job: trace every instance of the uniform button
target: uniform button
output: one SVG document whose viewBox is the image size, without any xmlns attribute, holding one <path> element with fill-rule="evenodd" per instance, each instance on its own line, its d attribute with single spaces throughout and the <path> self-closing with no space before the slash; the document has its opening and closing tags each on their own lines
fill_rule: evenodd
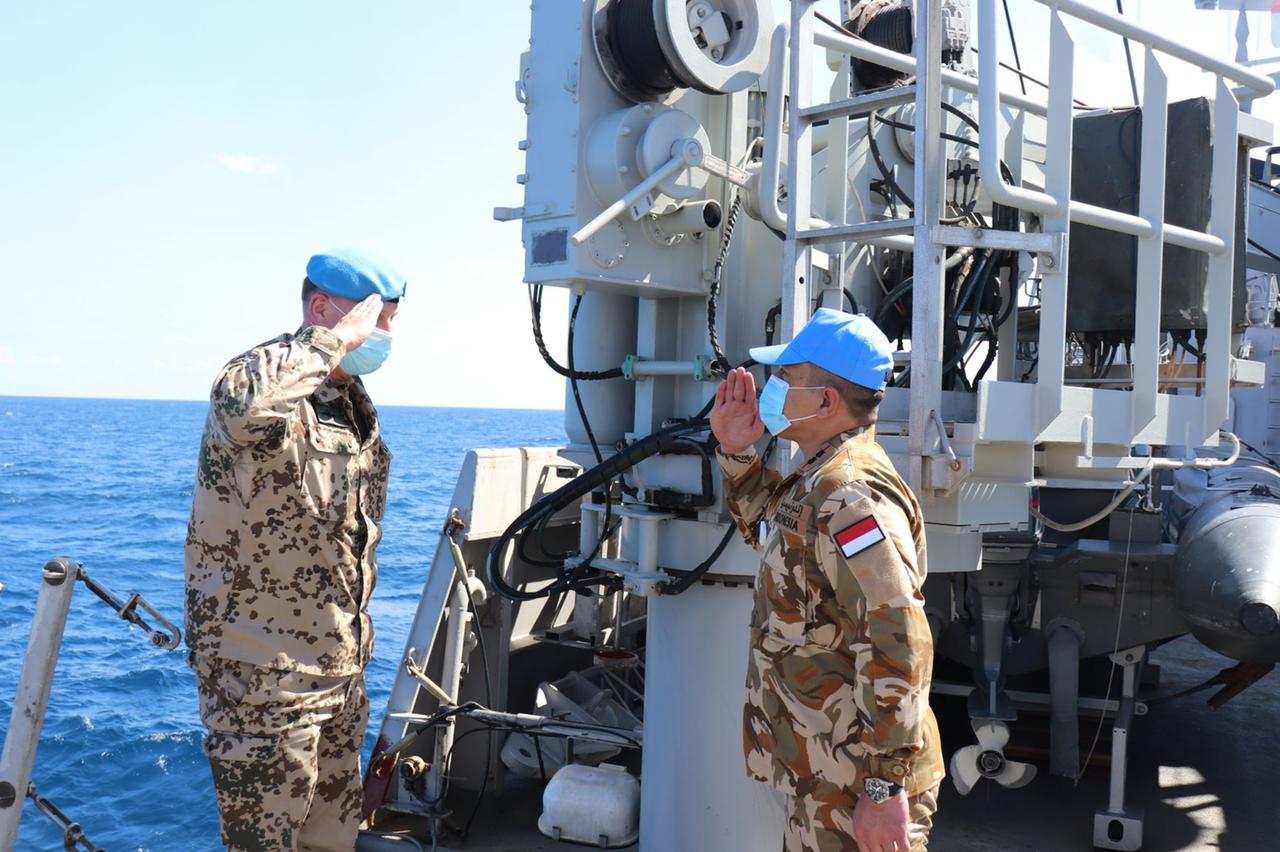
<svg viewBox="0 0 1280 852">
<path fill-rule="evenodd" d="M 902 776 L 905 772 L 904 766 L 899 765 L 895 765 L 891 767 L 891 773 L 898 776 Z"/>
</svg>

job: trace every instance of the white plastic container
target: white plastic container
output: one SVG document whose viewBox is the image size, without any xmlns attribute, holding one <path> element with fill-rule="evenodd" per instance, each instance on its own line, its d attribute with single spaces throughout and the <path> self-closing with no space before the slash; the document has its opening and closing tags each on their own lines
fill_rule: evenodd
<svg viewBox="0 0 1280 852">
<path fill-rule="evenodd" d="M 537 823 L 541 833 L 557 842 L 562 840 L 608 848 L 624 847 L 635 843 L 639 836 L 640 782 L 619 765 L 606 764 L 594 767 L 571 763 L 562 768 L 548 783 L 543 796 L 543 811 Z"/>
</svg>

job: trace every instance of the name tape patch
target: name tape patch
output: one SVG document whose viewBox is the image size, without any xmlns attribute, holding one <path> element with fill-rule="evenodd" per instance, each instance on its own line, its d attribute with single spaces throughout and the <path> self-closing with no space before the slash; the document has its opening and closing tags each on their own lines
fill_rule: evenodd
<svg viewBox="0 0 1280 852">
<path fill-rule="evenodd" d="M 845 558 L 849 558 L 877 543 L 883 541 L 885 537 L 874 516 L 869 516 L 835 533 L 833 537 Z"/>
</svg>

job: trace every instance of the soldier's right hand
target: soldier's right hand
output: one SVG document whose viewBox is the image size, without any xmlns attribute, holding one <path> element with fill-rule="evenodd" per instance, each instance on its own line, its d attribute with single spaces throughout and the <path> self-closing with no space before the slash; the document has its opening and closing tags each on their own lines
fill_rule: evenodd
<svg viewBox="0 0 1280 852">
<path fill-rule="evenodd" d="M 763 436 L 765 428 L 760 418 L 754 376 L 744 368 L 739 367 L 732 370 L 717 389 L 715 403 L 710 416 L 712 430 L 724 451 L 730 454 L 743 453 Z"/>
<path fill-rule="evenodd" d="M 375 293 L 364 299 L 339 319 L 332 329 L 342 339 L 347 353 L 359 347 L 372 333 L 379 318 L 383 304 L 381 297 Z"/>
</svg>

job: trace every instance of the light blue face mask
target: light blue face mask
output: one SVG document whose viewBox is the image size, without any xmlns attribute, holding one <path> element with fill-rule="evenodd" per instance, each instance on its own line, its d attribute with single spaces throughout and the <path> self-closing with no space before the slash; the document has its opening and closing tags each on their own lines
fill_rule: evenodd
<svg viewBox="0 0 1280 852">
<path fill-rule="evenodd" d="M 393 338 L 392 334 L 376 327 L 367 339 L 358 347 L 344 356 L 340 362 L 341 369 L 349 375 L 356 376 L 369 374 L 379 369 L 389 356 Z M 343 310 L 335 303 L 330 304 L 344 316 L 349 312 Z"/>
<path fill-rule="evenodd" d="M 816 417 L 817 413 L 792 420 L 783 413 L 787 395 L 790 390 L 823 390 L 823 386 L 813 387 L 791 387 L 785 380 L 773 375 L 763 388 L 759 401 L 759 415 L 764 426 L 775 436 L 779 435 L 794 423 Z"/>
<path fill-rule="evenodd" d="M 353 376 L 369 374 L 377 370 L 386 360 L 390 353 L 393 336 L 384 330 L 375 328 L 366 341 L 343 357 L 340 363 L 341 369 Z"/>
</svg>

